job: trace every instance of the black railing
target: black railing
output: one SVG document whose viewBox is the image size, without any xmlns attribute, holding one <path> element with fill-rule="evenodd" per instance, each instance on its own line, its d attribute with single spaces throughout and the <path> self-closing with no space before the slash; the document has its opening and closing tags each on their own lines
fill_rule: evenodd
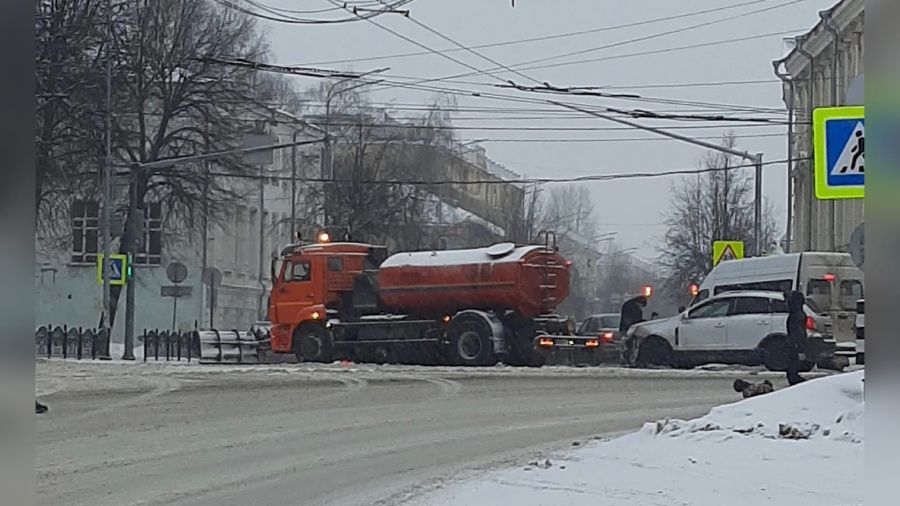
<svg viewBox="0 0 900 506">
<path fill-rule="evenodd" d="M 143 334 L 137 339 L 142 343 L 144 352 L 143 358 L 146 363 L 151 357 L 155 360 L 176 361 L 186 360 L 190 362 L 195 358 L 199 357 L 200 350 L 199 343 L 195 332 L 178 333 L 165 330 L 144 330 Z"/>
<path fill-rule="evenodd" d="M 107 329 L 85 329 L 81 327 L 56 326 L 50 325 L 37 327 L 35 334 L 35 352 L 37 357 L 60 357 L 66 359 L 110 359 L 106 354 L 109 333 Z"/>
</svg>

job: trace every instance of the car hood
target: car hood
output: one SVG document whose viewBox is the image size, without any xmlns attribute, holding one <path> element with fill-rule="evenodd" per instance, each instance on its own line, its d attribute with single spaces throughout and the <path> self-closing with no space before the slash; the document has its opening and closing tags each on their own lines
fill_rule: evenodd
<svg viewBox="0 0 900 506">
<path fill-rule="evenodd" d="M 627 336 L 635 336 L 641 338 L 653 335 L 658 335 L 665 338 L 674 338 L 675 331 L 682 316 L 680 314 L 673 317 L 643 322 L 633 325 L 629 330 Z"/>
</svg>

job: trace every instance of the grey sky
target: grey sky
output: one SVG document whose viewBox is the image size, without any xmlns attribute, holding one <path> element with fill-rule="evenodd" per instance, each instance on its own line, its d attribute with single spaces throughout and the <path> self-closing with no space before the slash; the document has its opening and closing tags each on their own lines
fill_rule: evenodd
<svg viewBox="0 0 900 506">
<path fill-rule="evenodd" d="M 836 0 L 762 0 L 742 7 L 668 21 L 565 38 L 478 50 L 491 58 L 506 65 L 608 45 L 785 4 L 790 5 L 708 26 L 542 63 L 536 65 L 606 57 L 603 61 L 522 71 L 528 76 L 557 85 L 602 85 L 627 87 L 615 92 L 632 92 L 648 97 L 782 109 L 781 88 L 772 71 L 771 61 L 785 54 L 782 35 L 774 35 L 734 43 L 656 54 L 621 58 L 608 57 L 780 32 L 802 33 L 818 22 L 818 11 L 830 7 Z M 509 0 L 416 0 L 409 7 L 415 19 L 467 46 L 593 29 L 745 3 L 751 0 L 517 0 L 513 9 Z M 610 173 L 647 172 L 695 168 L 703 149 L 676 141 L 560 142 L 483 142 L 490 157 L 517 172 L 538 178 Z M 270 40 L 276 64 L 301 64 L 414 52 L 423 50 L 366 21 L 337 25 L 288 25 L 262 21 L 260 25 Z M 641 257 L 656 256 L 672 178 L 587 183 L 596 201 L 602 232 L 618 231 L 617 241 L 624 247 L 642 247 Z M 396 59 L 322 65 L 327 67 L 362 70 L 391 66 L 385 76 L 439 77 L 470 72 L 468 68 L 434 54 Z M 507 121 L 514 113 L 492 111 L 457 114 L 455 125 L 465 127 L 618 127 L 602 119 L 563 118 Z M 526 139 L 545 140 L 646 138 L 654 135 L 640 131 L 540 131 L 462 130 L 459 139 Z M 734 129 L 738 136 L 780 134 L 775 136 L 739 138 L 739 148 L 764 153 L 768 161 L 786 158 L 784 126 L 753 126 Z M 376 22 L 435 49 L 447 49 L 455 46 L 401 16 L 380 16 Z M 783 229 L 786 178 L 783 164 L 765 168 L 764 193 L 775 205 Z M 704 112 L 702 107 L 624 100 L 564 97 L 566 101 L 626 108 Z M 373 102 L 420 103 L 434 100 L 433 94 L 397 88 L 373 92 Z M 547 106 L 458 96 L 459 107 L 516 108 L 532 109 Z M 262 0 L 270 6 L 309 10 L 330 6 L 326 0 Z M 430 83 L 435 86 L 503 94 L 532 99 L 541 96 L 468 84 Z M 637 85 L 771 80 L 766 83 L 699 87 L 641 88 Z M 451 56 L 481 70 L 496 66 L 468 52 L 452 52 Z M 720 136 L 726 129 L 709 124 L 709 128 L 680 130 L 698 136 Z M 499 82 L 489 75 L 463 77 L 464 81 L 490 84 Z M 533 85 L 510 72 L 494 71 L 493 75 Z M 685 126 L 685 122 L 643 121 L 648 124 Z M 297 86 L 313 86 L 315 82 L 298 78 Z"/>
</svg>

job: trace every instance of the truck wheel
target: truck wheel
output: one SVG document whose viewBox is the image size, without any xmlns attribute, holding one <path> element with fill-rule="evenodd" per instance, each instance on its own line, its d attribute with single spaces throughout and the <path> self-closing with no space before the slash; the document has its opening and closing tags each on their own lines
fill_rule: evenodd
<svg viewBox="0 0 900 506">
<path fill-rule="evenodd" d="M 293 338 L 293 346 L 294 352 L 299 362 L 311 362 L 330 363 L 333 358 L 333 339 L 330 333 L 320 325 L 314 324 L 306 324 L 299 327 L 295 332 Z"/>
<path fill-rule="evenodd" d="M 650 336 L 642 342 L 638 351 L 636 362 L 638 367 L 659 366 L 665 366 L 672 367 L 674 364 L 674 353 L 668 342 L 662 338 L 655 336 Z"/>
<path fill-rule="evenodd" d="M 475 366 L 493 365 L 496 361 L 493 351 L 493 345 L 490 330 L 482 323 L 471 319 L 467 319 L 452 324 L 447 334 L 450 341 L 449 354 L 454 365 Z"/>
</svg>

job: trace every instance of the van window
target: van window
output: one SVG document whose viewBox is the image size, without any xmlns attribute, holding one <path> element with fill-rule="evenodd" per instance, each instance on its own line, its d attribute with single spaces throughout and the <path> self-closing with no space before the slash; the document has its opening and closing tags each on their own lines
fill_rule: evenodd
<svg viewBox="0 0 900 506">
<path fill-rule="evenodd" d="M 818 308 L 831 308 L 831 282 L 821 279 L 810 279 L 807 283 L 807 296 L 812 299 Z"/>
<path fill-rule="evenodd" d="M 863 284 L 858 280 L 842 280 L 840 287 L 840 296 L 842 309 L 849 310 L 855 310 L 857 301 L 864 297 Z"/>
<path fill-rule="evenodd" d="M 770 291 L 781 292 L 793 290 L 793 282 L 788 279 L 786 280 L 767 281 L 755 282 L 750 281 L 742 283 L 727 285 L 720 285 L 715 287 L 715 294 L 738 291 Z"/>
<path fill-rule="evenodd" d="M 709 298 L 710 294 L 708 289 L 704 289 L 700 291 L 699 291 L 692 304 L 693 305 L 697 304 Z"/>
</svg>

